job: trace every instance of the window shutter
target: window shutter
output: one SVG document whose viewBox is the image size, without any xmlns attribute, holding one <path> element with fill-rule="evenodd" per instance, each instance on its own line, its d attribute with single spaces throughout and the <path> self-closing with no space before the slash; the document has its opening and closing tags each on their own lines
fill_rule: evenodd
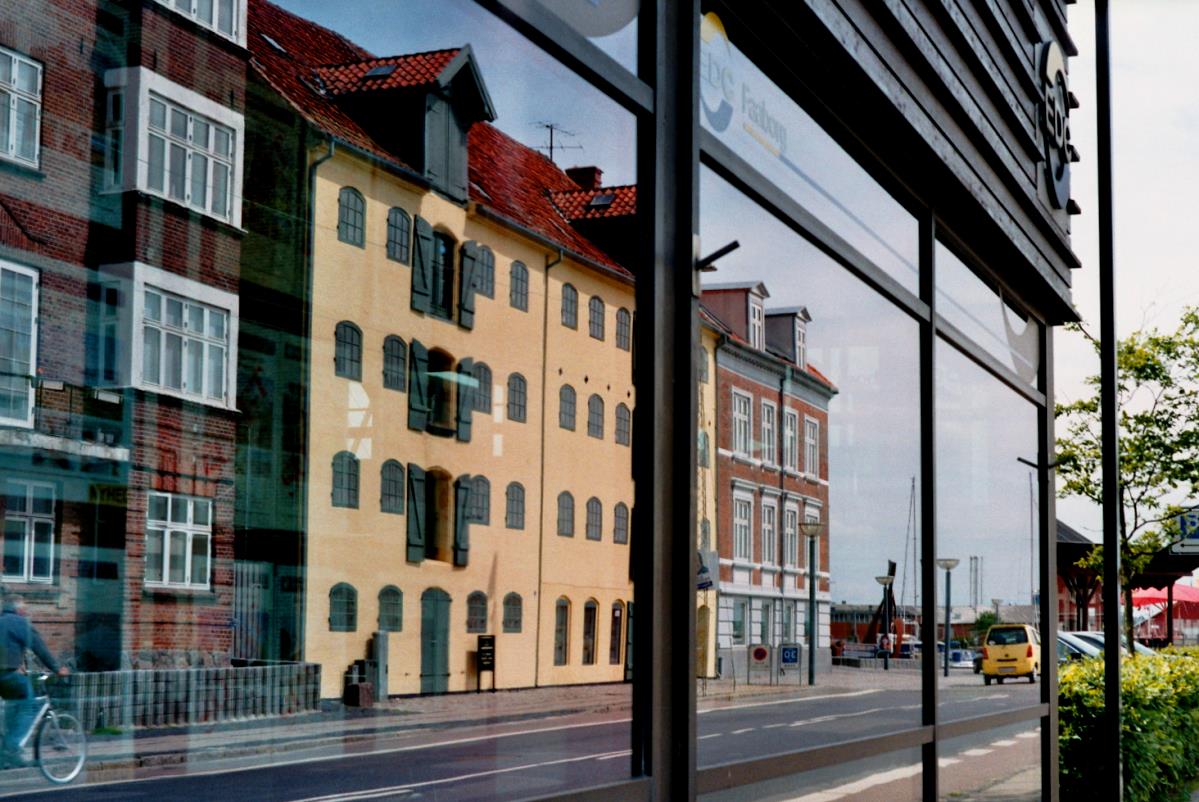
<svg viewBox="0 0 1199 802">
<path fill-rule="evenodd" d="M 419 341 L 414 339 L 410 344 L 409 355 L 410 371 L 411 375 L 409 385 L 409 408 L 408 425 L 410 429 L 423 431 L 427 427 L 430 408 L 428 394 L 428 351 Z"/>
<path fill-rule="evenodd" d="M 425 173 L 433 185 L 443 190 L 447 188 L 447 131 L 449 106 L 445 101 L 435 95 L 430 94 L 427 99 L 426 114 Z"/>
<path fill-rule="evenodd" d="M 474 397 L 476 390 L 472 386 L 475 381 L 473 370 L 474 364 L 471 358 L 462 358 L 457 367 L 457 440 L 464 442 L 469 442 L 471 438 L 472 412 L 474 405 Z"/>
<path fill-rule="evenodd" d="M 411 308 L 428 314 L 430 310 L 434 247 L 432 226 L 429 222 L 417 215 L 414 222 L 414 246 L 411 293 Z"/>
<path fill-rule="evenodd" d="M 420 563 L 425 557 L 427 516 L 426 503 L 426 475 L 424 470 L 411 462 L 408 467 L 408 481 L 407 558 L 409 562 Z"/>
<path fill-rule="evenodd" d="M 459 326 L 468 329 L 472 329 L 474 320 L 476 284 L 479 277 L 479 248 L 476 242 L 468 241 L 461 248 L 461 273 L 459 285 Z"/>
<path fill-rule="evenodd" d="M 468 563 L 469 539 L 469 508 L 470 498 L 473 481 L 467 474 L 456 479 L 454 486 L 455 511 L 454 518 L 454 527 L 453 562 L 454 566 L 465 567 Z"/>
<path fill-rule="evenodd" d="M 467 199 L 467 151 L 468 145 L 467 130 L 468 124 L 460 120 L 452 106 L 447 109 L 446 132 L 447 191 L 454 197 L 463 200 Z"/>
</svg>

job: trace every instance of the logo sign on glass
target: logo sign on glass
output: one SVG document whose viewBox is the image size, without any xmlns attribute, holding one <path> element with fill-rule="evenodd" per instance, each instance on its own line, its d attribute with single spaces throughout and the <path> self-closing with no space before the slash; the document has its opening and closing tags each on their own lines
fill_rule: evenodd
<svg viewBox="0 0 1199 802">
<path fill-rule="evenodd" d="M 1074 159 L 1069 123 L 1070 94 L 1068 89 L 1065 59 L 1056 41 L 1043 44 L 1040 62 L 1041 70 L 1042 100 L 1040 106 L 1040 125 L 1043 141 L 1043 152 L 1046 188 L 1051 205 L 1056 209 L 1066 208 L 1070 200 L 1070 163 Z"/>
</svg>

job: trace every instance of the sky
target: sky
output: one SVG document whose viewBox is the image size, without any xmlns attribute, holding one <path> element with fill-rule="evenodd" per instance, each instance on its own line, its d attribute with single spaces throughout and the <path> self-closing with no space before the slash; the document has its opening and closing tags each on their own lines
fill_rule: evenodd
<svg viewBox="0 0 1199 802">
<path fill-rule="evenodd" d="M 767 280 L 773 306 L 806 304 L 812 313 L 811 352 L 842 390 L 830 407 L 831 516 L 837 531 L 833 547 L 833 598 L 873 602 L 886 558 L 904 562 L 911 538 L 908 514 L 912 476 L 918 474 L 913 324 L 875 299 L 772 219 L 755 212 L 733 189 L 705 170 L 701 191 L 701 249 L 706 253 L 737 237 L 743 248 L 720 262 L 715 281 Z M 1199 107 L 1184 80 L 1199 73 L 1199 51 L 1190 40 L 1199 26 L 1199 0 L 1114 3 L 1112 48 L 1118 327 L 1122 335 L 1146 324 L 1170 328 L 1183 304 L 1199 303 L 1199 273 L 1188 265 L 1198 202 L 1188 189 L 1199 184 L 1193 134 L 1199 127 Z M 559 165 L 596 164 L 603 168 L 606 185 L 633 182 L 634 119 L 469 0 L 405 0 L 381 15 L 377 3 L 327 3 L 322 0 L 281 0 L 282 6 L 334 29 L 380 56 L 471 44 L 496 107 L 500 129 L 531 147 L 546 144 L 545 122 L 555 123 L 570 134 L 556 138 L 571 148 L 555 155 Z M 946 357 L 955 391 L 943 390 L 939 435 L 947 445 L 938 454 L 942 556 L 983 556 L 987 566 L 980 601 L 1027 602 L 1031 559 L 1012 544 L 1028 541 L 1028 476 L 1015 457 L 1035 455 L 1035 429 L 1023 401 L 968 365 Z M 785 107 L 787 99 L 764 89 L 759 97 L 764 132 L 773 132 L 772 119 L 783 117 L 793 129 L 791 143 L 761 141 L 777 150 L 736 143 L 757 169 L 786 188 L 906 286 L 913 286 L 915 226 L 836 156 L 836 147 Z M 1071 113 L 1071 134 L 1083 160 L 1072 168 L 1072 194 L 1084 212 L 1073 221 L 1073 245 L 1084 266 L 1073 273 L 1075 306 L 1093 330 L 1098 322 L 1095 171 L 1093 19 L 1089 2 L 1069 5 L 1071 31 L 1082 55 L 1070 61 L 1071 86 L 1082 106 Z M 1087 393 L 1082 379 L 1098 370 L 1091 348 L 1079 335 L 1056 333 L 1056 397 L 1066 402 Z M 1099 512 L 1083 501 L 1058 500 L 1058 517 L 1098 538 Z M 595 42 L 622 64 L 633 66 L 636 23 Z M 839 197 L 853 200 L 846 215 L 812 187 L 832 188 Z M 958 587 L 967 587 L 966 571 L 959 569 Z M 777 159 L 780 144 L 789 164 Z"/>
</svg>

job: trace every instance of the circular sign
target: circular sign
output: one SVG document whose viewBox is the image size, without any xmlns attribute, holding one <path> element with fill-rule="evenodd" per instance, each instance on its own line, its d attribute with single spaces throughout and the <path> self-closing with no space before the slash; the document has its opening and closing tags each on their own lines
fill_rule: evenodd
<svg viewBox="0 0 1199 802">
<path fill-rule="evenodd" d="M 1040 126 L 1043 142 L 1043 153 L 1046 187 L 1051 205 L 1056 209 L 1065 209 L 1070 199 L 1071 136 L 1069 122 L 1070 94 L 1068 90 L 1066 64 L 1061 48 L 1052 40 L 1043 46 L 1040 60 L 1042 91 L 1040 106 Z"/>
<path fill-rule="evenodd" d="M 639 4 L 636 0 L 562 0 L 552 3 L 542 2 L 572 27 L 586 37 L 599 37 L 614 33 L 622 29 L 637 16 Z"/>
<path fill-rule="evenodd" d="M 763 663 L 767 661 L 769 655 L 769 651 L 764 645 L 756 645 L 751 650 L 751 656 L 754 662 L 759 663 Z"/>
</svg>

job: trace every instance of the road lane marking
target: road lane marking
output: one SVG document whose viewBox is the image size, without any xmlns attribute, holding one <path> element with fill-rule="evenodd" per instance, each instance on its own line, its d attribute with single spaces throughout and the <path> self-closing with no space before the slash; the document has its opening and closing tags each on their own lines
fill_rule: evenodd
<svg viewBox="0 0 1199 802">
<path fill-rule="evenodd" d="M 721 737 L 722 733 L 712 733 L 707 735 L 698 736 L 697 740 L 709 739 L 712 738 Z"/>
<path fill-rule="evenodd" d="M 789 726 L 785 723 L 775 723 L 773 724 L 764 725 L 761 729 L 769 729 L 782 727 Z"/>
<path fill-rule="evenodd" d="M 615 752 L 597 757 L 596 760 L 601 761 L 609 760 L 631 755 L 631 750 L 626 749 L 626 750 Z"/>
<path fill-rule="evenodd" d="M 1018 741 L 1011 739 L 1003 739 L 992 742 L 990 745 L 996 747 L 1005 747 L 1014 745 L 1018 743 Z"/>
<path fill-rule="evenodd" d="M 904 706 L 878 707 L 849 713 L 824 715 L 808 719 L 797 720 L 786 726 L 793 727 L 807 726 L 811 724 L 824 723 L 831 721 L 848 718 L 902 710 L 910 710 L 919 709 L 920 705 L 908 705 Z"/>
<path fill-rule="evenodd" d="M 941 768 L 945 768 L 961 762 L 960 759 L 954 758 L 943 757 L 938 759 L 938 766 Z"/>
<path fill-rule="evenodd" d="M 972 748 L 974 749 L 965 750 L 959 754 L 971 757 L 977 757 L 989 754 L 993 752 L 993 750 L 984 748 Z"/>
<path fill-rule="evenodd" d="M 730 734 L 735 735 L 743 734 L 754 730 L 757 728 L 751 727 L 747 728 L 744 728 L 732 731 Z"/>
<path fill-rule="evenodd" d="M 730 710 L 735 710 L 802 702 L 858 697 L 882 692 L 882 689 L 868 689 L 836 694 L 828 694 L 799 698 L 781 699 L 769 701 L 715 707 L 697 711 L 697 716 L 715 712 Z"/>
<path fill-rule="evenodd" d="M 1038 732 L 1034 731 L 1028 731 L 1017 734 L 1015 737 L 1021 739 L 1030 739 L 1039 737 Z"/>
<path fill-rule="evenodd" d="M 829 802 L 857 795 L 873 787 L 919 775 L 922 770 L 922 764 L 918 763 L 909 766 L 905 766 L 871 775 L 856 781 L 829 789 L 787 799 L 783 802 Z"/>
</svg>

